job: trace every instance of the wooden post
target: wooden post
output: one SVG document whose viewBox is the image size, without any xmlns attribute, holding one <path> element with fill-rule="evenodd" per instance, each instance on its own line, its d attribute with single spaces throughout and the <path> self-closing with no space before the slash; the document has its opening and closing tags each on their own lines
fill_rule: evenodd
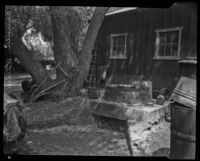
<svg viewBox="0 0 200 161">
<path fill-rule="evenodd" d="M 135 121 L 131 120 L 126 120 L 125 125 L 125 136 L 127 143 L 128 148 L 130 155 L 130 156 L 134 156 L 133 151 L 133 149 L 131 139 L 130 124 L 134 124 Z"/>
</svg>

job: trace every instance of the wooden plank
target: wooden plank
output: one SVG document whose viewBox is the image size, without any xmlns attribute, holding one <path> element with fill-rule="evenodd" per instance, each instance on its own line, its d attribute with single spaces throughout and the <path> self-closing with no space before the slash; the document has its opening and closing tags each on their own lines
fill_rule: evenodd
<svg viewBox="0 0 200 161">
<path fill-rule="evenodd" d="M 155 32 L 157 29 L 172 28 L 176 28 L 180 26 L 185 27 L 182 31 L 180 56 L 197 55 L 196 33 L 197 33 L 196 25 L 197 21 L 197 17 L 196 10 L 194 6 L 192 7 L 188 5 L 176 5 L 171 8 L 167 9 L 141 9 L 136 12 L 112 17 L 106 17 L 104 22 L 102 25 L 101 36 L 102 40 L 102 44 L 99 55 L 100 57 L 99 64 L 103 65 L 109 54 L 110 46 L 108 41 L 107 41 L 110 34 L 117 34 L 127 32 L 128 34 L 133 33 L 135 34 L 135 40 L 134 44 L 133 49 L 130 50 L 130 55 L 133 55 L 133 63 L 129 66 L 127 62 L 123 67 L 122 61 L 112 61 L 112 65 L 108 70 L 110 76 L 112 72 L 123 72 L 129 74 L 136 74 L 137 70 L 139 74 L 143 74 L 149 78 L 152 76 L 153 78 L 153 72 L 155 75 L 160 74 L 175 77 L 175 74 L 172 74 L 170 70 L 166 69 L 170 66 L 164 65 L 169 60 L 161 60 L 161 65 L 157 66 L 162 70 L 152 68 L 158 61 L 152 59 L 155 53 Z M 171 63 L 171 67 L 174 69 L 175 73 L 178 73 L 178 64 L 177 60 L 174 60 L 174 63 Z M 129 52 L 127 49 L 127 55 Z M 129 60 L 130 56 L 127 57 Z M 108 54 L 106 58 L 106 53 Z"/>
</svg>

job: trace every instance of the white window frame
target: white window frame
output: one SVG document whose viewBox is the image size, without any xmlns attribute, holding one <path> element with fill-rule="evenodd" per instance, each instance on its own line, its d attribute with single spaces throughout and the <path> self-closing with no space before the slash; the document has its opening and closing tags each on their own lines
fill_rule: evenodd
<svg viewBox="0 0 200 161">
<path fill-rule="evenodd" d="M 155 49 L 155 54 L 153 58 L 153 59 L 157 59 L 170 60 L 179 60 L 180 58 L 181 42 L 181 38 L 183 27 L 177 27 L 173 28 L 159 29 L 158 29 L 154 32 L 156 32 L 156 36 Z M 159 52 L 160 38 L 159 33 L 163 32 L 166 33 L 164 32 L 169 32 L 172 31 L 178 31 L 178 47 L 177 56 L 161 56 L 157 55 L 159 54 Z"/>
<path fill-rule="evenodd" d="M 110 57 L 108 58 L 113 59 L 127 59 L 126 51 L 127 49 L 127 39 L 128 33 L 123 33 L 119 34 L 111 34 L 111 40 L 110 53 Z M 124 50 L 125 50 L 123 55 L 113 55 L 113 39 L 114 37 L 118 37 L 119 36 L 125 36 L 125 46 Z"/>
</svg>

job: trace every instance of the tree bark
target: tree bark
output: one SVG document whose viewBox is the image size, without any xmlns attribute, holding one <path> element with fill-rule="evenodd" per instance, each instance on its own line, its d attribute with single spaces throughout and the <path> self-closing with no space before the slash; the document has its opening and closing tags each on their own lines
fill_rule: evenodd
<svg viewBox="0 0 200 161">
<path fill-rule="evenodd" d="M 61 63 L 60 68 L 58 67 L 56 72 L 57 74 L 57 80 L 61 81 L 67 77 L 66 75 L 70 76 L 73 75 L 73 69 L 76 68 L 77 64 L 76 53 L 72 50 L 70 38 L 70 33 L 68 21 L 66 16 L 66 12 L 63 7 L 51 7 L 51 13 L 50 11 L 51 17 L 52 27 L 54 40 L 54 44 L 53 48 L 54 56 L 56 64 Z M 70 86 L 65 84 L 70 81 L 70 77 L 68 81 L 60 86 L 64 95 L 64 93 L 68 94 L 67 93 L 69 87 Z"/>
<path fill-rule="evenodd" d="M 34 81 L 35 80 L 39 85 L 48 75 L 48 73 L 47 73 L 45 68 L 43 67 L 39 61 L 35 60 L 34 61 L 33 54 L 35 53 L 33 53 L 28 50 L 20 39 L 15 39 L 15 40 L 12 47 L 11 46 L 11 50 L 14 54 L 19 60 L 23 65 L 25 68 L 31 75 Z M 41 86 L 41 88 L 42 90 L 46 88 L 52 84 L 53 82 L 50 80 L 49 80 Z"/>
<path fill-rule="evenodd" d="M 78 89 L 80 89 L 83 85 L 84 80 L 87 76 L 89 71 L 90 64 L 92 56 L 92 50 L 93 50 L 97 35 L 104 18 L 105 15 L 109 8 L 110 7 L 97 7 L 95 10 L 94 14 L 91 21 L 84 41 L 83 46 L 79 59 L 79 64 L 77 76 L 75 77 L 73 85 L 73 88 Z"/>
<path fill-rule="evenodd" d="M 77 61 L 76 55 L 72 48 L 70 38 L 69 22 L 67 20 L 65 11 L 63 7 L 50 7 L 50 14 L 52 23 L 52 27 L 54 40 L 54 45 L 53 49 L 56 65 L 61 63 L 60 67 L 64 70 L 62 72 L 58 66 L 56 73 L 57 77 L 56 81 L 52 81 L 50 78 L 41 86 L 41 90 L 42 90 L 66 78 L 67 77 L 65 73 L 70 76 L 73 75 L 73 79 L 70 79 L 65 83 L 59 86 L 59 88 L 53 88 L 58 91 L 62 88 L 61 92 L 68 95 L 69 91 L 74 91 L 74 89 L 80 89 L 82 86 L 85 78 L 87 77 L 90 65 L 91 58 L 92 56 L 92 52 L 97 35 L 102 22 L 104 18 L 106 12 L 108 11 L 109 7 L 96 7 L 93 17 L 91 21 L 84 41 L 82 50 L 79 58 Z M 35 81 L 39 84 L 47 77 L 48 77 L 48 73 L 39 61 L 33 59 L 33 57 L 29 50 L 25 47 L 21 40 L 16 40 L 13 47 L 13 52 L 26 69 L 32 76 Z M 75 75 L 73 69 L 78 69 Z M 79 61 L 78 67 L 76 62 Z M 69 83 L 71 85 L 69 88 Z M 73 87 L 71 90 L 71 86 Z"/>
</svg>

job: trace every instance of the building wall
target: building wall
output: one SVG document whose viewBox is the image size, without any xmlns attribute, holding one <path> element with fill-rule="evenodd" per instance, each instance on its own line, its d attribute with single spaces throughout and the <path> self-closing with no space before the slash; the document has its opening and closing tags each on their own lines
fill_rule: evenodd
<svg viewBox="0 0 200 161">
<path fill-rule="evenodd" d="M 196 41 L 197 43 L 197 10 L 195 4 L 189 3 L 187 4 L 179 4 L 175 5 L 170 8 L 166 9 L 151 8 L 145 9 L 138 9 L 118 14 L 107 16 L 105 18 L 98 35 L 98 39 L 100 39 L 101 43 L 100 49 L 98 52 L 99 55 L 98 64 L 100 66 L 107 64 L 110 60 L 111 64 L 108 70 L 108 75 L 111 75 L 113 73 L 120 73 L 135 74 L 144 75 L 146 79 L 153 81 L 153 87 L 156 89 L 163 87 L 173 88 L 177 84 L 174 81 L 177 76 L 178 78 L 178 60 L 154 60 L 153 57 L 155 53 L 155 44 L 156 34 L 155 30 L 160 29 L 178 27 L 184 27 L 182 31 L 181 42 L 181 46 L 180 57 L 197 56 Z M 127 60 L 115 60 L 109 59 L 110 49 L 110 34 L 117 34 L 120 33 L 128 33 L 127 50 Z"/>
</svg>

